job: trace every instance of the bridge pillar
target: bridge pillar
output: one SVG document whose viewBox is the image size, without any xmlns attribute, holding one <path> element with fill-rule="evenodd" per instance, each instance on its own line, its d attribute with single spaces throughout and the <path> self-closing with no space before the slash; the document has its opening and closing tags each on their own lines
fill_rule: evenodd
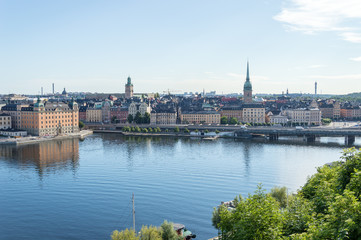
<svg viewBox="0 0 361 240">
<path fill-rule="evenodd" d="M 279 136 L 278 134 L 269 134 L 269 140 L 278 140 Z"/>
<path fill-rule="evenodd" d="M 304 135 L 303 137 L 303 141 L 308 142 L 314 142 L 316 138 L 316 136 L 314 135 Z"/>
<path fill-rule="evenodd" d="M 355 136 L 345 136 L 345 145 L 352 145 L 355 141 Z"/>
</svg>

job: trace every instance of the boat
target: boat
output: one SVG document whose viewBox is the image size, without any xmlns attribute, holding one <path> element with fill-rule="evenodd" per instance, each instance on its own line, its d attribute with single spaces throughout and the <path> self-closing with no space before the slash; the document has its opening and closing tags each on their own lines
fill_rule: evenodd
<svg viewBox="0 0 361 240">
<path fill-rule="evenodd" d="M 185 225 L 178 223 L 174 223 L 173 226 L 174 230 L 177 232 L 178 236 L 180 236 L 184 237 L 184 240 L 189 240 L 193 238 L 197 238 L 195 237 L 197 236 L 190 231 L 185 228 Z"/>
</svg>

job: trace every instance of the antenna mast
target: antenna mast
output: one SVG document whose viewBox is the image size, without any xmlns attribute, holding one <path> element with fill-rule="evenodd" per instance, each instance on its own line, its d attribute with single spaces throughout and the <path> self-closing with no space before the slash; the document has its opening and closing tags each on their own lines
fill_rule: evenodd
<svg viewBox="0 0 361 240">
<path fill-rule="evenodd" d="M 132 201 L 133 211 L 132 209 L 133 215 L 133 228 L 135 232 L 135 211 L 134 200 L 135 202 L 134 192 L 132 195 Z"/>
</svg>

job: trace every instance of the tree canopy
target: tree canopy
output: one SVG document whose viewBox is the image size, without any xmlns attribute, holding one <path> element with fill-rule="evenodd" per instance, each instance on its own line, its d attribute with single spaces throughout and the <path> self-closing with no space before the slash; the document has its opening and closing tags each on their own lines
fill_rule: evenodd
<svg viewBox="0 0 361 240">
<path fill-rule="evenodd" d="M 297 193 L 287 196 L 286 188 L 275 188 L 267 195 L 260 185 L 253 195 L 249 195 L 245 200 L 241 198 L 237 203 L 235 208 L 230 209 L 223 205 L 214 210 L 212 219 L 213 225 L 219 230 L 222 235 L 222 239 L 228 240 L 257 239 L 361 239 L 361 204 L 360 200 L 361 188 L 361 151 L 353 149 L 344 150 L 341 160 L 318 168 L 317 173 L 310 177 L 306 183 Z"/>
</svg>

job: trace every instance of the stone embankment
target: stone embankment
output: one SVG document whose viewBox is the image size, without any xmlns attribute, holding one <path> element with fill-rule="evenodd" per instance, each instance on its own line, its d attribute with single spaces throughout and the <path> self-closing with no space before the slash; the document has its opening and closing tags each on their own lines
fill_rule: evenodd
<svg viewBox="0 0 361 240">
<path fill-rule="evenodd" d="M 61 135 L 53 137 L 49 136 L 45 137 L 41 137 L 35 136 L 30 137 L 12 138 L 0 139 L 0 145 L 8 144 L 9 145 L 20 145 L 33 144 L 42 142 L 46 141 L 59 140 L 70 139 L 77 138 L 82 139 L 87 136 L 93 134 L 93 130 L 83 130 L 77 133 L 73 133 L 65 135 Z"/>
</svg>

